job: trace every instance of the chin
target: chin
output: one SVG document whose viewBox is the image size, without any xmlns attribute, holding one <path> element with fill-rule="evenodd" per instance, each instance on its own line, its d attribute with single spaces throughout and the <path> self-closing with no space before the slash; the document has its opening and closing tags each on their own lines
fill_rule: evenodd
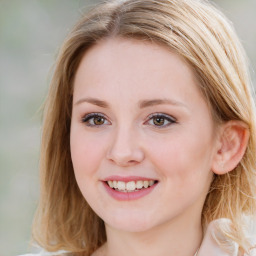
<svg viewBox="0 0 256 256">
<path fill-rule="evenodd" d="M 112 223 L 106 224 L 109 226 L 114 229 L 125 232 L 136 233 L 145 232 L 151 229 L 152 227 L 152 225 L 149 225 L 145 223 L 139 223 L 139 225 L 133 224 L 126 222 L 128 223 Z"/>
<path fill-rule="evenodd" d="M 106 225 L 114 229 L 119 230 L 125 232 L 144 232 L 154 227 L 155 225 L 152 220 L 156 221 L 155 220 L 155 218 L 151 218 L 142 214 L 133 214 L 129 213 L 131 214 L 119 214 L 113 215 L 108 218 L 103 219 Z"/>
</svg>

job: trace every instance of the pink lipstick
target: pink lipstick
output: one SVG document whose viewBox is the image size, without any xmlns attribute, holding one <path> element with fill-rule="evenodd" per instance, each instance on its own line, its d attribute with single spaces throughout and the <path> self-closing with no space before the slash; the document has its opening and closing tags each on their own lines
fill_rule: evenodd
<svg viewBox="0 0 256 256">
<path fill-rule="evenodd" d="M 120 176 L 110 176 L 106 178 L 102 181 L 102 182 L 106 190 L 110 196 L 117 200 L 123 201 L 134 200 L 141 198 L 147 195 L 152 192 L 158 183 L 158 181 L 154 179 L 150 178 L 135 176 L 124 177 Z"/>
</svg>

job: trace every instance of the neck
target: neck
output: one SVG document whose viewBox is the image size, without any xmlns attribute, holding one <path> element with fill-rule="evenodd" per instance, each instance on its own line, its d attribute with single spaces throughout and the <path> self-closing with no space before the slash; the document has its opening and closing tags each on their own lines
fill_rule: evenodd
<svg viewBox="0 0 256 256">
<path fill-rule="evenodd" d="M 178 221 L 174 221 L 160 225 L 144 232 L 135 232 L 137 233 L 121 231 L 113 228 L 106 225 L 107 237 L 107 242 L 104 247 L 104 256 L 131 256 L 129 255 L 138 256 L 156 256 L 154 255 L 163 256 L 169 255 L 182 256 L 194 256 L 201 243 L 203 234 L 200 219 L 197 221 L 189 221 L 185 222 L 182 220 Z"/>
</svg>

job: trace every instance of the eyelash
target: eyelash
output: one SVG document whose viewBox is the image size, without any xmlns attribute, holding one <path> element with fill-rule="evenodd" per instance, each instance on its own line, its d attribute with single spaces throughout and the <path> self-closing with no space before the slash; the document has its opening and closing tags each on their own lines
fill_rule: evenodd
<svg viewBox="0 0 256 256">
<path fill-rule="evenodd" d="M 85 115 L 82 119 L 82 123 L 85 123 L 86 125 L 86 126 L 99 128 L 101 126 L 103 125 L 90 124 L 89 121 L 94 119 L 95 118 L 99 118 L 99 117 L 105 120 L 106 120 L 105 116 L 99 113 L 92 113 Z"/>
<path fill-rule="evenodd" d="M 173 124 L 177 123 L 177 120 L 173 117 L 172 116 L 161 113 L 153 113 L 155 114 L 151 114 L 148 118 L 148 119 L 147 123 L 148 122 L 152 120 L 153 122 L 154 118 L 157 119 L 157 118 L 165 120 L 164 121 L 165 124 L 166 122 L 167 120 L 168 122 L 168 124 L 163 125 L 159 126 L 151 124 L 154 126 L 158 128 L 158 129 L 162 129 L 167 127 Z"/>
<path fill-rule="evenodd" d="M 150 115 L 149 115 L 147 123 L 148 122 L 158 118 L 164 120 L 164 125 L 160 125 L 160 126 L 152 124 L 154 126 L 159 129 L 162 129 L 167 127 L 173 124 L 177 123 L 177 121 L 174 117 L 161 113 L 155 113 Z M 104 123 L 107 120 L 103 114 L 97 113 L 92 113 L 85 115 L 82 119 L 82 123 L 84 123 L 87 125 L 85 126 L 99 128 L 103 125 L 105 125 L 106 124 L 100 124 L 98 125 L 94 123 L 95 124 L 90 124 L 90 121 L 94 119 L 95 118 L 100 118 L 104 119 Z M 167 120 L 168 124 L 165 124 Z"/>
</svg>

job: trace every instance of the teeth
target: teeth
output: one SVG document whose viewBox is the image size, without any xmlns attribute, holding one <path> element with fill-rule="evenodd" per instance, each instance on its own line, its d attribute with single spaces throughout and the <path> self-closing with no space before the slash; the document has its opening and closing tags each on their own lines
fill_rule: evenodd
<svg viewBox="0 0 256 256">
<path fill-rule="evenodd" d="M 110 187 L 113 188 L 114 188 L 114 185 L 112 181 L 109 181 L 107 182 Z"/>
<path fill-rule="evenodd" d="M 141 180 L 137 181 L 130 181 L 126 183 L 127 182 L 121 181 L 107 181 L 108 186 L 115 189 L 119 191 L 127 192 L 131 192 L 141 190 L 139 189 L 147 188 L 155 184 L 155 181 L 153 180 L 146 181 Z"/>
<path fill-rule="evenodd" d="M 142 181 L 137 181 L 136 184 L 136 188 L 139 189 L 143 188 L 144 182 Z"/>
<path fill-rule="evenodd" d="M 117 183 L 117 181 L 113 181 L 113 186 L 116 190 L 118 188 Z"/>
<path fill-rule="evenodd" d="M 152 186 L 154 183 L 154 181 L 152 180 L 149 181 L 149 186 Z"/>
<path fill-rule="evenodd" d="M 148 181 L 144 181 L 144 187 L 147 188 L 148 188 L 149 184 L 149 182 Z"/>
<path fill-rule="evenodd" d="M 125 190 L 125 189 L 126 185 L 125 187 L 125 182 L 121 181 L 118 181 L 117 184 L 117 189 L 120 190 Z"/>
<path fill-rule="evenodd" d="M 135 182 L 133 181 L 129 181 L 131 182 L 126 183 L 126 190 L 130 191 L 134 191 L 136 188 Z"/>
</svg>

